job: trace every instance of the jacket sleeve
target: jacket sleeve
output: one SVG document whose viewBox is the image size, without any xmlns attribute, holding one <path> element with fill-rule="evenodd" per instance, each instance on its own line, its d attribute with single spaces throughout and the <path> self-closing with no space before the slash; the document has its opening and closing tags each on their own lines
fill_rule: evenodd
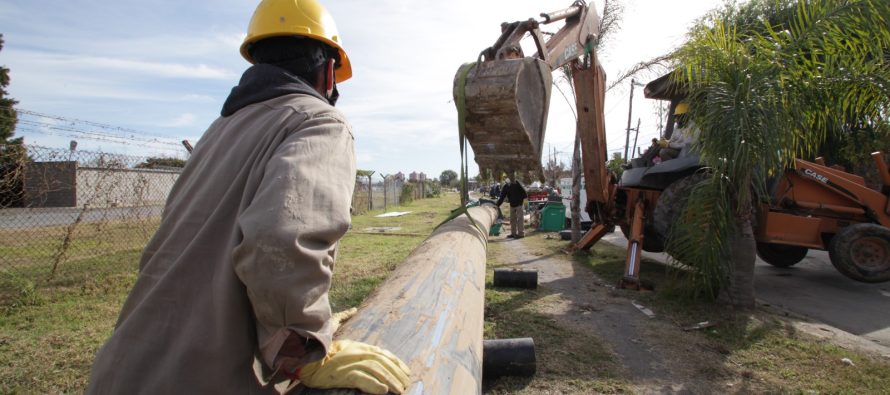
<svg viewBox="0 0 890 395">
<path fill-rule="evenodd" d="M 307 339 L 315 339 L 328 351 L 332 335 L 328 322 L 331 314 L 328 296 L 337 244 L 350 225 L 350 208 L 356 173 L 352 135 L 348 126 L 339 119 L 328 116 L 317 116 L 301 123 L 298 130 L 285 139 L 266 163 L 261 181 L 252 201 L 243 209 L 238 221 L 243 239 L 234 252 L 234 269 L 245 287 L 255 315 L 259 350 L 266 364 L 274 369 L 275 357 L 291 331 Z M 306 362 L 323 357 L 325 353 L 313 353 Z"/>
<path fill-rule="evenodd" d="M 675 130 L 670 139 L 668 143 L 668 148 L 678 149 L 682 149 L 686 142 L 686 133 L 689 131 L 685 128 L 681 128 L 676 130 Z"/>
</svg>

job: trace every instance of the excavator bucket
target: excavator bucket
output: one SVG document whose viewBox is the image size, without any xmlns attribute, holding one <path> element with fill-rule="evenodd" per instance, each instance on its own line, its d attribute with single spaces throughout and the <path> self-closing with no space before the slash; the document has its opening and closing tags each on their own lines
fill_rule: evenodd
<svg viewBox="0 0 890 395">
<path fill-rule="evenodd" d="M 522 58 L 465 64 L 459 69 L 454 82 L 454 95 L 464 133 L 472 148 L 482 175 L 489 169 L 497 177 L 503 172 L 509 174 L 515 172 L 542 174 L 541 157 L 551 90 L 552 77 L 549 64 L 535 58 Z"/>
</svg>

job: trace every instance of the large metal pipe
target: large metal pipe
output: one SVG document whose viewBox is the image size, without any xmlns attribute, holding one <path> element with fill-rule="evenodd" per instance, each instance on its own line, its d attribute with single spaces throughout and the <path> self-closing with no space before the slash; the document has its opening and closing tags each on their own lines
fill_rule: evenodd
<svg viewBox="0 0 890 395">
<path fill-rule="evenodd" d="M 477 227 L 464 215 L 460 215 L 437 229 L 401 263 L 383 284 L 363 302 L 355 316 L 342 325 L 337 338 L 364 342 L 387 349 L 399 357 L 410 367 L 412 382 L 405 394 L 451 394 L 460 395 L 481 394 L 486 251 L 488 230 L 497 218 L 497 208 L 490 203 L 468 209 Z M 317 390 L 301 389 L 301 394 L 356 394 L 354 390 Z"/>
</svg>

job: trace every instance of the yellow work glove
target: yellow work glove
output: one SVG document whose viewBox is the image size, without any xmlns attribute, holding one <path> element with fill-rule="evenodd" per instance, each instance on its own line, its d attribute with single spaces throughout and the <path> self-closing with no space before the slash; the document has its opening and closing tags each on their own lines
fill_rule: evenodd
<svg viewBox="0 0 890 395">
<path fill-rule="evenodd" d="M 385 394 L 389 392 L 400 394 L 404 392 L 410 383 L 410 370 L 399 358 L 390 352 L 375 346 L 359 342 L 344 340 L 334 341 L 328 354 L 322 361 L 310 363 L 301 368 L 299 372 L 299 380 L 306 387 L 319 389 L 352 388 L 371 394 Z"/>
<path fill-rule="evenodd" d="M 357 308 L 354 307 L 349 309 L 333 314 L 330 320 L 332 329 L 330 333 L 336 333 L 339 328 L 343 323 L 347 321 L 353 316 L 357 313 Z"/>
</svg>

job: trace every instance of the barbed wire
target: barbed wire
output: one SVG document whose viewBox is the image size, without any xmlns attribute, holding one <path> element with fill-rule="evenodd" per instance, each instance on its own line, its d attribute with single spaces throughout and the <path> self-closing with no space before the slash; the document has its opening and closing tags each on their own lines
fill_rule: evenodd
<svg viewBox="0 0 890 395">
<path fill-rule="evenodd" d="M 140 147 L 162 152 L 180 152 L 183 148 L 177 139 L 134 129 L 102 123 L 55 115 L 41 113 L 24 109 L 15 109 L 19 115 L 16 119 L 19 125 L 16 130 L 24 132 L 104 142 L 120 145 Z M 14 119 L 10 115 L 0 114 L 0 119 Z M 31 127 L 24 127 L 20 125 L 26 125 Z"/>
<path fill-rule="evenodd" d="M 81 123 L 109 130 L 114 130 L 126 133 L 139 134 L 162 139 L 171 139 L 169 137 L 140 130 L 108 124 L 91 121 L 82 120 L 80 119 L 42 113 L 25 109 L 16 108 L 16 112 L 20 114 L 32 115 L 37 117 L 53 119 L 65 122 L 74 123 Z"/>
</svg>

